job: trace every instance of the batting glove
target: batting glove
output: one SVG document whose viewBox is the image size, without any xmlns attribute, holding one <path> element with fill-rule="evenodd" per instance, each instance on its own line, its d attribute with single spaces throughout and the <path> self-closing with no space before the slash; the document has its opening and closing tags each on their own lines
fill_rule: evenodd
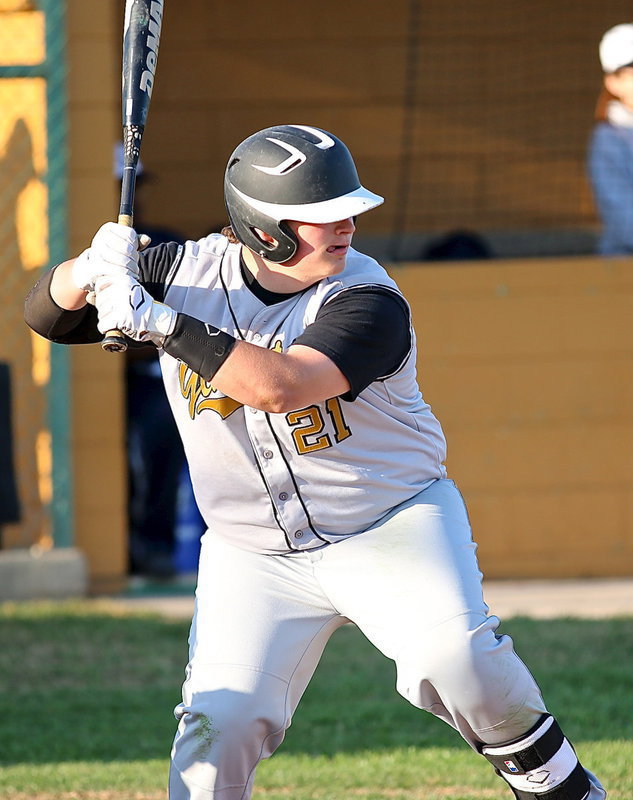
<svg viewBox="0 0 633 800">
<path fill-rule="evenodd" d="M 76 258 L 72 268 L 72 278 L 75 285 L 85 291 L 92 291 L 97 280 L 102 277 L 113 278 L 127 273 L 135 277 L 139 276 L 139 252 L 147 246 L 151 240 L 144 234 L 139 236 L 133 228 L 109 221 L 102 226 L 93 238 L 90 248 L 86 249 Z"/>
<path fill-rule="evenodd" d="M 98 328 L 101 334 L 113 329 L 117 329 L 136 341 L 151 342 L 158 347 L 162 346 L 166 336 L 173 332 L 176 322 L 177 312 L 168 306 L 154 300 L 140 284 L 130 274 L 118 275 L 115 279 L 105 278 L 99 279 L 96 284 L 94 302 L 98 312 Z"/>
</svg>

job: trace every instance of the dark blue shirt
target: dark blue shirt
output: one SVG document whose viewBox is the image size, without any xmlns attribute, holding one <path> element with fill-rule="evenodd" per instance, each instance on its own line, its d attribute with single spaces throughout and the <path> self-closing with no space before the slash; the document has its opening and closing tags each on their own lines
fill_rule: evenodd
<svg viewBox="0 0 633 800">
<path fill-rule="evenodd" d="M 633 254 L 633 128 L 613 125 L 609 121 L 596 124 L 590 143 L 588 164 L 591 183 L 597 208 L 602 224 L 602 231 L 598 247 L 599 253 L 603 255 L 622 255 Z"/>
</svg>

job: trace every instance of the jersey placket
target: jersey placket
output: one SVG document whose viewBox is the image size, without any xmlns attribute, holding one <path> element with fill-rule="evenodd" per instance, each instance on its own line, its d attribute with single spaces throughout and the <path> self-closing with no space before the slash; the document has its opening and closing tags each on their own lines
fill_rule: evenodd
<svg viewBox="0 0 633 800">
<path fill-rule="evenodd" d="M 257 462 L 269 493 L 270 500 L 274 507 L 275 515 L 286 532 L 289 543 L 293 549 L 310 549 L 319 541 L 312 531 L 309 520 L 297 491 L 291 470 L 283 455 L 281 447 L 273 432 L 267 413 L 246 406 L 245 410 L 245 423 Z"/>
<path fill-rule="evenodd" d="M 288 542 L 293 549 L 310 549 L 320 542 L 312 530 L 309 519 L 297 490 L 289 462 L 285 458 L 282 451 L 282 445 L 275 434 L 267 412 L 245 406 L 245 423 L 257 462 L 266 485 L 276 518 L 285 531 Z M 274 334 L 270 329 L 278 326 L 271 325 L 270 317 L 275 313 L 268 307 L 254 317 L 244 338 L 254 344 L 264 347 L 270 347 Z"/>
</svg>

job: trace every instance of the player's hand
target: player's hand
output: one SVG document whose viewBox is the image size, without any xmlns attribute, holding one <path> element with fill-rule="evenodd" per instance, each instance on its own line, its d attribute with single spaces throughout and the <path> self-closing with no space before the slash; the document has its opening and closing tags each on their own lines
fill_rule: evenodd
<svg viewBox="0 0 633 800">
<path fill-rule="evenodd" d="M 108 277 L 99 278 L 95 284 L 94 303 L 98 312 L 98 328 L 101 334 L 113 329 L 117 329 L 136 341 L 150 342 L 161 348 L 166 336 L 172 332 L 176 323 L 177 312 L 168 306 L 154 300 L 131 274 L 122 274 L 113 279 Z"/>
<path fill-rule="evenodd" d="M 139 252 L 149 244 L 150 238 L 143 234 L 139 236 L 133 228 L 109 221 L 103 225 L 95 235 L 89 248 L 85 250 L 76 258 L 72 268 L 72 280 L 77 287 L 85 291 L 92 291 L 97 280 L 102 277 L 115 278 L 124 274 L 139 277 Z"/>
</svg>

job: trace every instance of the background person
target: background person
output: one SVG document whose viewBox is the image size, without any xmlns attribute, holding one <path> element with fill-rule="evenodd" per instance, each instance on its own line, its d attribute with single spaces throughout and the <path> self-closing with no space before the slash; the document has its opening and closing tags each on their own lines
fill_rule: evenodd
<svg viewBox="0 0 633 800">
<path fill-rule="evenodd" d="M 375 261 L 351 248 L 356 218 L 384 201 L 361 185 L 349 149 L 332 134 L 304 125 L 281 125 L 257 132 L 240 144 L 228 160 L 224 192 L 231 228 L 180 248 L 170 244 L 138 253 L 136 233 L 110 222 L 101 228 L 88 250 L 41 279 L 27 299 L 26 319 L 37 332 L 64 343 L 99 341 L 103 330 L 114 328 L 159 347 L 165 385 L 184 442 L 199 505 L 210 529 L 203 537 L 190 650 L 170 775 L 171 800 L 244 800 L 251 795 L 256 765 L 278 747 L 331 634 L 351 620 L 398 668 L 397 690 L 414 705 L 443 719 L 492 764 L 521 800 L 604 800 L 606 795 L 596 778 L 584 770 L 507 635 L 496 635 L 499 620 L 488 613 L 467 512 L 455 484 L 446 477 L 444 435 L 416 382 L 416 349 L 410 310 L 396 284 Z M 85 302 L 94 286 L 96 309 Z"/>
<path fill-rule="evenodd" d="M 633 254 L 633 23 L 617 25 L 606 32 L 600 42 L 599 53 L 604 76 L 603 81 L 604 85 L 596 107 L 596 122 L 589 148 L 588 163 L 590 180 L 602 228 L 598 244 L 598 253 L 609 256 Z"/>
</svg>

